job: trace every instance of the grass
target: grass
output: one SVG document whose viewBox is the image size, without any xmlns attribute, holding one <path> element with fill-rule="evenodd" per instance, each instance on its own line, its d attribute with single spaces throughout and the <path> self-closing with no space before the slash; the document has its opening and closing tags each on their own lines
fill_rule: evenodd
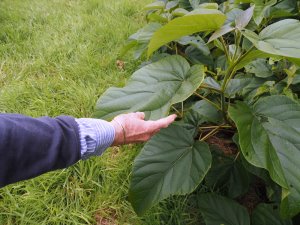
<svg viewBox="0 0 300 225">
<path fill-rule="evenodd" d="M 109 86 L 121 86 L 139 64 L 127 57 L 124 71 L 119 70 L 115 65 L 120 48 L 129 35 L 142 26 L 144 22 L 142 7 L 152 0 L 51 0 L 0 0 L 0 112 L 19 113 L 35 117 L 48 115 L 52 117 L 63 114 L 78 117 L 92 117 L 96 100 Z M 167 200 L 152 209 L 148 214 L 141 218 L 136 216 L 127 200 L 127 194 L 132 162 L 141 146 L 127 146 L 122 148 L 110 148 L 103 156 L 80 162 L 70 168 L 45 174 L 37 178 L 11 185 L 0 190 L 0 224 L 8 225 L 13 224 L 102 224 L 196 224 L 198 215 L 190 211 L 193 207 L 193 197 L 174 197 Z"/>
</svg>

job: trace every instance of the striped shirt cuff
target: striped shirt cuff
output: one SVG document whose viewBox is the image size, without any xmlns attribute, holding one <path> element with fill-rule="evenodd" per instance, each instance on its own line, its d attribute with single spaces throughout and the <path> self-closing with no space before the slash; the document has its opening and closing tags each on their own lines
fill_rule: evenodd
<svg viewBox="0 0 300 225">
<path fill-rule="evenodd" d="M 113 126 L 109 122 L 102 120 L 98 119 L 84 118 L 75 119 L 79 127 L 80 142 L 81 148 L 81 158 L 86 159 L 92 156 L 98 156 L 102 154 L 108 147 L 112 145 L 115 137 L 115 130 Z"/>
</svg>

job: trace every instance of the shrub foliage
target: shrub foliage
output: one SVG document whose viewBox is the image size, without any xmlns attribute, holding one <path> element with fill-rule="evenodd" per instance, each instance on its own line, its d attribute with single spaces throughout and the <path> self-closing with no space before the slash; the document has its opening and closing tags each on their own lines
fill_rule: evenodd
<svg viewBox="0 0 300 225">
<path fill-rule="evenodd" d="M 134 73 L 126 86 L 119 88 L 110 88 L 98 99 L 96 115 L 100 118 L 110 119 L 121 113 L 140 111 L 146 112 L 147 119 L 158 119 L 175 112 L 179 119 L 169 127 L 162 130 L 149 141 L 135 159 L 129 193 L 129 199 L 137 214 L 141 215 L 158 202 L 172 195 L 184 195 L 193 192 L 197 194 L 199 208 L 206 224 L 255 225 L 261 224 L 265 221 L 276 221 L 271 224 L 291 224 L 290 219 L 300 212 L 300 181 L 299 176 L 300 154 L 300 37 L 299 4 L 298 0 L 239 0 L 235 1 L 181 0 L 170 1 L 160 0 L 145 6 L 147 25 L 131 36 L 123 50 L 122 55 L 131 50 L 135 58 L 144 60 L 139 69 Z M 250 203 L 249 198 L 256 199 Z"/>
</svg>

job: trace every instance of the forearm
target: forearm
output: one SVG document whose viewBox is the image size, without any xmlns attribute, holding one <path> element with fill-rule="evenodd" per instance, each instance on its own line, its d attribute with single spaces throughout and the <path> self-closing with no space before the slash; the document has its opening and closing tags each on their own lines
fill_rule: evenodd
<svg viewBox="0 0 300 225">
<path fill-rule="evenodd" d="M 74 118 L 70 117 L 64 117 L 50 118 L 48 117 L 34 118 L 16 114 L 0 114 L 0 187 L 4 186 L 11 183 L 37 176 L 43 173 L 54 170 L 67 167 L 75 163 L 81 158 L 80 149 L 79 127 Z"/>
</svg>

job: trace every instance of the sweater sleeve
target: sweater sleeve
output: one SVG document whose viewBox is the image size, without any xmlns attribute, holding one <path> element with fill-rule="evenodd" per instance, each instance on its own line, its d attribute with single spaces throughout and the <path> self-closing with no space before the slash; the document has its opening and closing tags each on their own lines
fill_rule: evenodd
<svg viewBox="0 0 300 225">
<path fill-rule="evenodd" d="M 79 128 L 74 118 L 66 116 L 61 116 L 54 118 L 45 117 L 37 118 L 33 118 L 17 114 L 0 114 L 0 187 L 19 181 L 34 177 L 46 172 L 67 167 L 77 162 L 80 158 L 80 147 Z"/>
</svg>

